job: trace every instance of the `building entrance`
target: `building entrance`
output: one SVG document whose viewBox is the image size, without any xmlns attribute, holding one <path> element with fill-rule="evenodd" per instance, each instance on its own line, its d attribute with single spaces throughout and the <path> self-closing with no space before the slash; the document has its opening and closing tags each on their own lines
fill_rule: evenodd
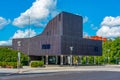
<svg viewBox="0 0 120 80">
<path fill-rule="evenodd" d="M 48 56 L 48 64 L 60 64 L 60 57 L 58 56 Z"/>
</svg>

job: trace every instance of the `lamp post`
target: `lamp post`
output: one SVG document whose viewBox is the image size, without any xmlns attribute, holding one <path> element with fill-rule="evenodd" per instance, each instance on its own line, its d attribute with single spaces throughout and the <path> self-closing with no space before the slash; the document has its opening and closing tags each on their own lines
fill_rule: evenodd
<svg viewBox="0 0 120 80">
<path fill-rule="evenodd" d="M 19 49 L 21 45 L 21 41 L 19 41 L 17 42 L 18 46 L 18 58 L 17 67 L 19 70 L 20 66 L 20 55 L 21 57 L 19 50 Z"/>
<path fill-rule="evenodd" d="M 70 55 L 70 66 L 72 66 L 72 56 L 73 46 L 70 46 L 70 52 L 71 50 Z"/>
<path fill-rule="evenodd" d="M 106 63 L 107 58 L 105 56 L 104 58 L 104 66 Z"/>
<path fill-rule="evenodd" d="M 89 60 L 87 55 L 86 58 L 86 64 L 89 64 Z"/>
<path fill-rule="evenodd" d="M 108 49 L 108 64 L 109 62 L 109 55 L 110 49 Z"/>
<path fill-rule="evenodd" d="M 96 64 L 96 57 L 94 55 L 94 64 Z"/>
<path fill-rule="evenodd" d="M 30 29 L 31 31 L 30 24 L 30 16 L 28 16 L 28 21 L 29 19 L 28 23 L 29 23 L 28 36 L 28 67 L 29 65 L 29 61 L 30 61 L 29 57 L 30 49 L 30 31 L 31 33 Z"/>
<path fill-rule="evenodd" d="M 118 57 L 116 57 L 116 64 L 118 64 Z"/>
</svg>

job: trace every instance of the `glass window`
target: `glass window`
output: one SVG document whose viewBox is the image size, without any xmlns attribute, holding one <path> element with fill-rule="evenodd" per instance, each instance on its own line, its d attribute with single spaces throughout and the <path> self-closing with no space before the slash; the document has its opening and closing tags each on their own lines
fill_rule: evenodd
<svg viewBox="0 0 120 80">
<path fill-rule="evenodd" d="M 98 52 L 98 47 L 95 46 L 94 49 L 95 52 Z"/>
<path fill-rule="evenodd" d="M 43 44 L 42 47 L 42 49 L 50 49 L 50 44 Z"/>
</svg>

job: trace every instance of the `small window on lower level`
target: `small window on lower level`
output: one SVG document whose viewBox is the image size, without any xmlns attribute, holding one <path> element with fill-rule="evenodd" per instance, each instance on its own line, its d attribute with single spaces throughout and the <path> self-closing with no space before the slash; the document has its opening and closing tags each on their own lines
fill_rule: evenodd
<svg viewBox="0 0 120 80">
<path fill-rule="evenodd" d="M 42 47 L 42 49 L 50 49 L 51 45 L 50 47 L 50 44 L 43 44 Z"/>
<path fill-rule="evenodd" d="M 98 47 L 95 46 L 94 49 L 95 52 L 98 52 Z"/>
</svg>

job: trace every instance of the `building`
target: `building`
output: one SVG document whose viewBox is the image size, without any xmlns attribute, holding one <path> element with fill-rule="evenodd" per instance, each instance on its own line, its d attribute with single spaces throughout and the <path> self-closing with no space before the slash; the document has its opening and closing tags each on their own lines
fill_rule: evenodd
<svg viewBox="0 0 120 80">
<path fill-rule="evenodd" d="M 100 36 L 85 36 L 84 38 L 95 40 L 100 40 L 104 42 L 108 41 L 107 40 L 107 38 L 104 38 Z"/>
<path fill-rule="evenodd" d="M 24 53 L 28 54 L 30 56 L 31 60 L 39 59 L 43 59 L 46 65 L 47 64 L 71 64 L 72 62 L 72 55 L 85 56 L 101 56 L 102 54 L 102 41 L 98 40 L 94 40 L 88 39 L 83 38 L 83 20 L 82 16 L 81 16 L 66 12 L 61 12 L 61 13 L 56 16 L 56 17 L 49 21 L 49 23 L 47 24 L 45 29 L 42 34 L 29 38 L 27 38 L 13 39 L 13 46 L 12 44 L 13 49 L 18 50 L 19 50 Z"/>
<path fill-rule="evenodd" d="M 107 40 L 107 38 L 105 38 L 98 36 L 91 36 L 90 39 L 96 40 L 100 40 L 104 42 L 108 41 Z"/>
</svg>

